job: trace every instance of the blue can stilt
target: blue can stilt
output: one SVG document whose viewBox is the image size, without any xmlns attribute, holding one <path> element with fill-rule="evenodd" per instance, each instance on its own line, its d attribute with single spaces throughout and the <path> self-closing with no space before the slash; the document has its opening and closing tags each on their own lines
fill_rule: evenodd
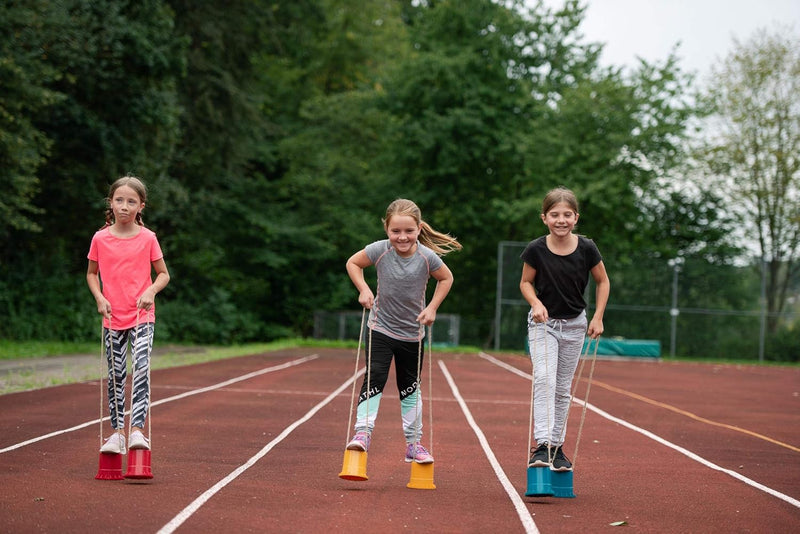
<svg viewBox="0 0 800 534">
<path fill-rule="evenodd" d="M 554 497 L 563 498 L 575 498 L 575 494 L 573 492 L 573 471 L 551 471 L 551 482 L 553 494 Z"/>
<path fill-rule="evenodd" d="M 527 472 L 527 488 L 524 496 L 553 496 L 553 492 L 551 480 L 551 470 L 547 467 L 528 467 Z"/>
</svg>

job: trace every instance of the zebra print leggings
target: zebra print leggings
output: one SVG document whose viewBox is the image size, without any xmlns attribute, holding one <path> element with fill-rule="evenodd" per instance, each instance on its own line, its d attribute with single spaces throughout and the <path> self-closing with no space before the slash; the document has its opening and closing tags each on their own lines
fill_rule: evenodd
<svg viewBox="0 0 800 534">
<path fill-rule="evenodd" d="M 152 349 L 154 329 L 154 323 L 143 323 L 133 328 L 122 330 L 114 330 L 104 329 L 104 340 L 105 352 L 108 365 L 108 402 L 112 428 L 119 430 L 124 428 L 125 400 L 125 387 L 127 375 L 127 356 L 129 343 L 131 347 L 133 376 L 132 395 L 132 415 L 131 424 L 135 427 L 143 428 L 148 411 L 150 399 L 149 377 L 150 357 Z"/>
</svg>

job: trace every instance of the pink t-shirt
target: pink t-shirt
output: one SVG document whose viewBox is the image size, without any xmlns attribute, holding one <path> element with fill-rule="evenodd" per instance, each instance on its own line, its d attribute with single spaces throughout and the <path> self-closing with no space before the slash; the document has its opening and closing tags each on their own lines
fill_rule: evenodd
<svg viewBox="0 0 800 534">
<path fill-rule="evenodd" d="M 113 236 L 107 227 L 96 232 L 92 239 L 87 259 L 97 262 L 102 285 L 103 294 L 111 305 L 113 328 L 104 318 L 104 326 L 117 330 L 129 329 L 137 325 L 137 314 L 136 301 L 151 284 L 152 262 L 162 259 L 163 255 L 155 233 L 143 226 L 136 236 L 129 238 L 121 238 Z M 149 311 L 139 310 L 138 323 L 155 322 L 155 303 Z"/>
</svg>

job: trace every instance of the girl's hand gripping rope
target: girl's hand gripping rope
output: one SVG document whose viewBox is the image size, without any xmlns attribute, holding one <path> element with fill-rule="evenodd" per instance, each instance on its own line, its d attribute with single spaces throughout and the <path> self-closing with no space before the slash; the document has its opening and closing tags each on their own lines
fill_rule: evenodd
<svg viewBox="0 0 800 534">
<path fill-rule="evenodd" d="M 595 339 L 599 338 L 604 332 L 604 328 L 602 318 L 595 316 L 591 321 L 588 327 L 587 336 L 588 334 L 590 338 Z"/>
<path fill-rule="evenodd" d="M 531 309 L 534 322 L 538 323 L 542 323 L 546 322 L 549 318 L 547 308 L 539 301 L 533 305 Z"/>
<path fill-rule="evenodd" d="M 153 306 L 155 297 L 155 292 L 151 285 L 151 287 L 144 291 L 141 296 L 137 300 L 136 305 L 138 309 L 150 310 Z"/>
<path fill-rule="evenodd" d="M 111 305 L 109 301 L 103 297 L 97 299 L 97 307 L 98 313 L 104 316 L 107 320 L 111 320 L 112 314 Z"/>
<path fill-rule="evenodd" d="M 420 313 L 416 319 L 417 322 L 424 326 L 428 326 L 432 325 L 435 321 L 436 317 L 436 310 L 431 308 L 431 306 L 428 306 Z"/>
<path fill-rule="evenodd" d="M 360 292 L 358 300 L 362 307 L 367 309 L 371 309 L 374 303 L 374 296 L 370 288 L 366 288 Z"/>
</svg>

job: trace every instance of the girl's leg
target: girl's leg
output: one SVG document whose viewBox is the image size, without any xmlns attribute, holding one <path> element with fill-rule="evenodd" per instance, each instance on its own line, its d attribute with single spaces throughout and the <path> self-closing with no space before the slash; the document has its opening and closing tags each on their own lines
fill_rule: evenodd
<svg viewBox="0 0 800 534">
<path fill-rule="evenodd" d="M 132 396 L 133 412 L 131 418 L 132 427 L 143 429 L 148 411 L 150 401 L 149 372 L 154 333 L 154 323 L 138 324 L 133 336 L 132 358 L 133 364 L 133 377 Z"/>
<path fill-rule="evenodd" d="M 108 367 L 108 377 L 107 386 L 109 413 L 112 429 L 119 430 L 124 430 L 125 388 L 127 373 L 127 354 L 129 330 L 114 330 L 104 329 L 104 340 L 105 350 Z"/>
<path fill-rule="evenodd" d="M 558 341 L 554 334 L 553 329 L 544 323 L 534 323 L 529 315 L 529 344 L 533 368 L 534 390 L 534 439 L 538 444 L 547 443 L 552 443 L 553 437 L 552 429 L 555 416 L 555 392 L 557 368 Z"/>
<path fill-rule="evenodd" d="M 366 349 L 368 356 L 369 396 L 367 392 L 367 376 L 363 381 L 358 401 L 355 428 L 355 432 L 366 432 L 370 435 L 374 428 L 383 391 L 388 378 L 390 366 L 393 356 L 391 345 L 391 338 L 373 330 L 369 335 Z"/>
<path fill-rule="evenodd" d="M 402 424 L 406 442 L 410 444 L 420 442 L 422 435 L 422 401 L 417 373 L 422 371 L 423 355 L 421 349 L 422 342 L 411 342 L 395 341 L 395 366 L 396 380 L 400 399 Z"/>
<path fill-rule="evenodd" d="M 562 445 L 566 434 L 566 429 L 571 400 L 571 392 L 574 375 L 580 359 L 587 327 L 587 319 L 584 311 L 580 316 L 562 322 L 559 333 L 558 354 L 558 361 L 556 378 L 555 401 L 555 415 L 552 433 L 553 437 L 552 445 Z"/>
<path fill-rule="evenodd" d="M 423 365 L 423 340 L 416 342 L 409 342 L 395 341 L 395 368 L 401 407 L 403 429 L 406 443 L 405 461 L 423 464 L 433 463 L 434 459 L 427 449 L 421 445 L 423 411 L 420 382 Z"/>
</svg>

